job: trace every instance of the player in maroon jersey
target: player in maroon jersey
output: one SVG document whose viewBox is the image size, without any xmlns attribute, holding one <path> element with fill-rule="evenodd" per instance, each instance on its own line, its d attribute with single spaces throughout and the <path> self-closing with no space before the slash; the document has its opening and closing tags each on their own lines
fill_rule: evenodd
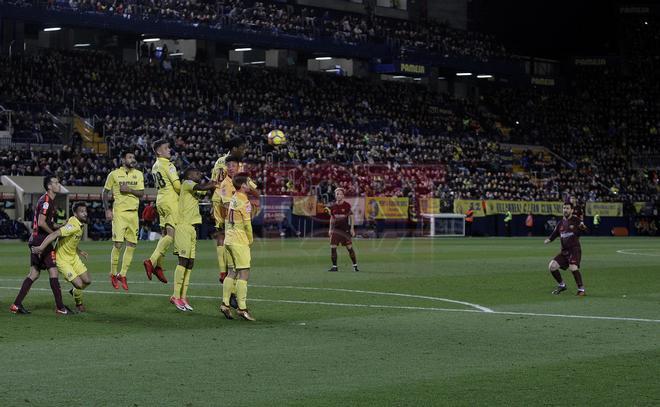
<svg viewBox="0 0 660 407">
<path fill-rule="evenodd" d="M 330 207 L 330 225 L 329 232 L 331 252 L 332 267 L 328 271 L 333 272 L 337 272 L 337 245 L 344 245 L 348 251 L 353 264 L 353 272 L 359 272 L 355 251 L 353 250 L 351 238 L 355 236 L 352 212 L 350 204 L 344 200 L 345 191 L 341 188 L 335 189 L 335 204 Z"/>
<path fill-rule="evenodd" d="M 67 315 L 72 311 L 63 304 L 62 297 L 55 260 L 55 252 L 53 246 L 49 245 L 43 253 L 38 255 L 32 253 L 31 248 L 35 246 L 39 246 L 48 235 L 59 228 L 60 225 L 55 225 L 56 209 L 54 201 L 57 193 L 60 192 L 60 184 L 58 178 L 53 176 L 46 176 L 43 181 L 43 185 L 46 193 L 39 198 L 34 215 L 32 228 L 33 232 L 29 239 L 28 244 L 31 256 L 30 257 L 31 264 L 29 273 L 23 282 L 20 290 L 14 302 L 10 308 L 10 312 L 21 314 L 29 314 L 30 312 L 22 306 L 22 301 L 28 293 L 33 283 L 39 278 L 41 270 L 47 269 L 50 277 L 50 286 L 55 298 L 56 308 L 56 313 L 62 315 Z"/>
<path fill-rule="evenodd" d="M 565 270 L 568 268 L 572 273 L 574 277 L 578 288 L 577 295 L 584 296 L 585 292 L 581 274 L 579 270 L 581 258 L 581 246 L 579 240 L 580 235 L 586 228 L 580 219 L 574 215 L 574 205 L 570 202 L 566 202 L 563 206 L 563 219 L 559 222 L 550 236 L 543 243 L 548 244 L 560 236 L 561 246 L 561 251 L 549 264 L 549 271 L 558 283 L 557 288 L 551 293 L 559 294 L 567 289 L 560 272 L 559 269 Z"/>
</svg>

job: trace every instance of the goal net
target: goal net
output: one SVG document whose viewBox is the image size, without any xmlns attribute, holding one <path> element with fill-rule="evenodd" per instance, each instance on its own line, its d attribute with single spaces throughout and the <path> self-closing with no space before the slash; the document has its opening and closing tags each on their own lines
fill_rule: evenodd
<svg viewBox="0 0 660 407">
<path fill-rule="evenodd" d="M 443 214 L 422 214 L 425 223 L 428 222 L 429 227 L 424 230 L 430 230 L 429 236 L 436 237 L 465 236 L 465 215 L 459 214 L 441 213 Z"/>
</svg>

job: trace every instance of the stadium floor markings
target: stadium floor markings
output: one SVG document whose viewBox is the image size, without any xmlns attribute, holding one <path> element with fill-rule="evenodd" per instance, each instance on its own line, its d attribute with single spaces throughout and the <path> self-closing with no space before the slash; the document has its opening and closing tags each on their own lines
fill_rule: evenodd
<svg viewBox="0 0 660 407">
<path fill-rule="evenodd" d="M 402 297 L 406 298 L 421 299 L 435 301 L 451 303 L 463 305 L 473 308 L 482 312 L 493 312 L 492 309 L 477 304 L 461 301 L 438 297 L 410 294 L 390 292 L 371 291 L 336 288 L 310 287 L 296 286 L 263 285 L 254 284 L 250 284 L 251 287 L 259 288 L 278 289 L 292 289 L 297 290 L 320 291 L 342 292 L 351 293 L 388 296 Z M 219 287 L 219 284 L 201 283 L 190 283 L 191 286 L 196 286 Z M 135 282 L 131 282 L 131 284 L 150 284 L 146 281 L 137 281 Z M 0 281 L 24 281 L 20 279 L 0 279 Z"/>
<path fill-rule="evenodd" d="M 660 257 L 660 249 L 624 249 L 620 250 L 617 250 L 616 253 L 627 255 L 647 256 L 656 257 Z M 656 252 L 654 253 L 639 253 L 639 251 L 643 251 L 644 250 L 652 250 Z"/>
<path fill-rule="evenodd" d="M 557 314 L 507 311 L 496 311 L 486 312 L 474 309 L 457 309 L 426 307 L 403 306 L 372 304 L 358 304 L 312 301 L 290 300 L 283 300 L 279 299 L 275 300 L 267 299 L 250 298 L 250 301 L 257 302 L 283 303 L 290 304 L 334 306 L 360 308 L 393 309 L 423 311 L 448 312 L 458 312 L 478 314 L 521 316 L 556 318 L 575 319 L 598 320 L 653 323 L 660 323 L 660 319 L 656 319 L 625 317 L 597 316 L 583 315 Z M 164 297 L 169 298 L 171 294 L 131 292 L 125 293 L 117 291 L 109 291 L 85 290 L 85 292 L 95 294 L 120 295 L 142 296 L 149 297 Z M 219 296 L 195 296 L 191 295 L 190 298 L 196 299 L 213 300 L 218 300 Z M 32 291 L 50 292 L 50 288 L 31 288 Z M 0 289 L 16 290 L 16 287 L 0 286 Z"/>
</svg>

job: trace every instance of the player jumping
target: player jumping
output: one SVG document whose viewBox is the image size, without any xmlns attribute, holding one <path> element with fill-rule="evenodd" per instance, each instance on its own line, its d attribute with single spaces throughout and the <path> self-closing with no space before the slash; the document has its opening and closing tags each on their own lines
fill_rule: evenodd
<svg viewBox="0 0 660 407">
<path fill-rule="evenodd" d="M 151 280 L 153 273 L 162 283 L 167 283 L 162 266 L 162 261 L 170 246 L 174 241 L 177 221 L 179 196 L 181 185 L 177 171 L 174 165 L 170 162 L 171 152 L 169 144 L 166 140 L 161 139 L 155 141 L 152 145 L 153 150 L 157 157 L 156 161 L 152 167 L 152 173 L 156 187 L 158 190 L 156 204 L 162 231 L 162 236 L 150 258 L 143 262 L 148 279 Z"/>
<path fill-rule="evenodd" d="M 332 267 L 327 271 L 334 272 L 338 272 L 337 261 L 337 245 L 345 245 L 353 264 L 353 272 L 359 272 L 355 251 L 353 250 L 351 237 L 355 237 L 354 223 L 353 220 L 353 215 L 350 204 L 344 200 L 345 191 L 341 188 L 335 189 L 335 204 L 330 207 L 330 224 L 329 231 Z"/>
<path fill-rule="evenodd" d="M 193 311 L 193 307 L 188 303 L 187 292 L 196 254 L 197 227 L 202 223 L 199 206 L 200 191 L 206 192 L 215 188 L 217 182 L 213 181 L 201 184 L 201 172 L 194 168 L 188 168 L 184 172 L 179 201 L 179 207 L 178 222 L 176 228 L 175 243 L 178 253 L 178 264 L 175 270 L 174 283 L 174 290 L 170 302 L 182 311 Z"/>
<path fill-rule="evenodd" d="M 581 246 L 579 240 L 579 236 L 586 228 L 579 218 L 573 215 L 574 208 L 572 203 L 568 202 L 563 205 L 563 219 L 559 222 L 550 236 L 543 243 L 548 244 L 560 236 L 561 246 L 561 251 L 549 264 L 549 271 L 558 283 L 557 287 L 552 293 L 557 295 L 567 289 L 560 272 L 559 269 L 565 270 L 568 268 L 574 276 L 578 289 L 576 296 L 585 296 L 585 291 L 581 274 L 579 270 L 581 258 Z"/>
<path fill-rule="evenodd" d="M 107 221 L 112 221 L 112 235 L 113 245 L 111 253 L 111 261 L 110 280 L 114 289 L 118 289 L 120 284 L 124 290 L 128 290 L 126 275 L 130 266 L 138 239 L 139 219 L 138 212 L 139 200 L 144 194 L 144 182 L 143 173 L 136 169 L 137 163 L 133 153 L 127 151 L 122 154 L 122 166 L 109 174 L 102 192 L 102 198 Z M 126 246 L 122 260 L 122 265 L 120 273 L 117 272 L 121 250 L 125 241 Z M 114 201 L 112 209 L 109 208 L 108 195 L 111 191 Z"/>
</svg>

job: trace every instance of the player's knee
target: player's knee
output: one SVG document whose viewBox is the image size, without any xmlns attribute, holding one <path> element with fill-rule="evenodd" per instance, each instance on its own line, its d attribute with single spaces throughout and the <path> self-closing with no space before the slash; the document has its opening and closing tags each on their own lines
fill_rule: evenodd
<svg viewBox="0 0 660 407">
<path fill-rule="evenodd" d="M 118 249 L 121 249 L 122 247 L 122 243 L 120 242 L 113 242 L 113 246 Z"/>
<path fill-rule="evenodd" d="M 330 248 L 334 250 L 336 250 L 337 249 L 337 245 L 330 245 Z"/>
<path fill-rule="evenodd" d="M 192 269 L 194 265 L 194 259 L 189 259 L 187 267 L 187 269 Z"/>
<path fill-rule="evenodd" d="M 136 244 L 135 243 L 127 242 L 126 241 L 126 246 L 129 247 L 135 248 L 136 246 Z"/>
<path fill-rule="evenodd" d="M 570 264 L 569 266 L 569 270 L 572 272 L 574 272 L 579 271 L 579 267 L 578 266 L 574 264 Z"/>
<path fill-rule="evenodd" d="M 353 249 L 352 246 L 353 245 L 347 245 L 346 248 L 350 253 Z"/>
<path fill-rule="evenodd" d="M 33 281 L 35 281 L 39 278 L 40 272 L 35 269 L 34 268 L 30 270 L 27 277 Z"/>
<path fill-rule="evenodd" d="M 555 271 L 559 269 L 560 268 L 558 263 L 554 260 L 551 260 L 548 266 L 549 271 Z"/>
</svg>

